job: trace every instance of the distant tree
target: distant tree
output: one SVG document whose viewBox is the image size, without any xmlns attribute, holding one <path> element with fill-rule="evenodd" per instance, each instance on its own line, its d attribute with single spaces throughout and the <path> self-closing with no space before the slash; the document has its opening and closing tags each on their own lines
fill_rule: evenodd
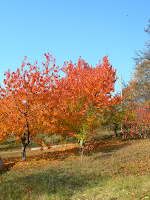
<svg viewBox="0 0 150 200">
<path fill-rule="evenodd" d="M 124 88 L 123 92 L 123 96 L 124 96 L 123 102 L 127 109 L 127 111 L 125 115 L 124 116 L 124 124 L 128 133 L 133 137 L 136 135 L 146 136 L 146 138 L 149 134 L 150 128 L 150 38 L 148 40 L 145 45 L 145 50 L 137 52 L 137 58 L 135 58 L 135 64 L 134 73 L 132 78 L 128 85 Z M 150 37 L 150 19 L 149 20 L 148 28 L 144 30 L 148 35 L 148 37 Z"/>
<path fill-rule="evenodd" d="M 124 119 L 123 121 L 126 128 L 126 130 L 124 130 L 124 136 L 126 137 L 127 134 L 131 136 L 131 137 L 135 137 L 137 135 L 143 137 L 150 137 L 150 107 L 149 105 L 141 107 L 139 107 L 136 103 L 135 105 L 133 101 L 132 103 L 128 109 L 125 115 L 124 114 Z"/>
<path fill-rule="evenodd" d="M 124 117 L 124 116 L 126 113 L 126 107 L 124 105 L 120 105 L 122 104 L 118 101 L 119 102 L 114 105 L 110 106 L 109 110 L 105 111 L 104 112 L 104 118 L 103 123 L 106 127 L 107 126 L 111 127 L 111 130 L 114 130 L 114 135 L 117 136 L 118 136 L 118 130 L 122 131 L 121 130 L 121 128 L 123 124 L 122 124 Z M 119 95 L 118 98 L 119 100 Z"/>
<path fill-rule="evenodd" d="M 148 35 L 149 38 L 145 45 L 145 50 L 137 52 L 137 58 L 135 58 L 135 66 L 134 70 L 135 70 L 133 77 L 130 83 L 131 88 L 132 92 L 132 99 L 138 103 L 139 104 L 144 103 L 150 103 L 150 18 L 149 21 L 148 28 L 144 30 Z"/>
</svg>

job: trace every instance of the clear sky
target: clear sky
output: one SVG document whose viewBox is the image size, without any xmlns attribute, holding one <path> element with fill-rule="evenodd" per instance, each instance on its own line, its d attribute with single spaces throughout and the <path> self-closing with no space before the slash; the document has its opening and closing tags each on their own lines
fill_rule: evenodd
<svg viewBox="0 0 150 200">
<path fill-rule="evenodd" d="M 76 63 L 79 56 L 91 65 L 94 66 L 107 54 L 110 62 L 117 71 L 118 78 L 122 73 L 123 79 L 126 83 L 130 80 L 130 72 L 133 72 L 133 69 L 135 53 L 136 50 L 143 50 L 145 43 L 148 39 L 148 35 L 144 32 L 144 28 L 147 28 L 148 20 L 150 17 L 150 0 L 23 0 L 0 0 L 0 83 L 3 87 L 4 72 L 10 69 L 14 71 L 20 66 L 25 55 L 28 59 L 27 61 L 33 64 L 36 59 L 40 65 L 45 60 L 44 53 L 50 52 L 56 59 L 56 64 L 62 67 L 64 62 L 71 60 Z M 120 81 L 118 80 L 116 84 L 116 91 L 120 91 Z"/>
</svg>

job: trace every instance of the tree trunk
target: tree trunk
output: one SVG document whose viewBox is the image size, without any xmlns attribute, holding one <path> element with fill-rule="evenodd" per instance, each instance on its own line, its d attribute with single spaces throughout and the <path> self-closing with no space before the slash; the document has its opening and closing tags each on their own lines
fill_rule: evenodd
<svg viewBox="0 0 150 200">
<path fill-rule="evenodd" d="M 23 147 L 22 150 L 21 155 L 22 153 L 22 160 L 26 160 L 26 147 L 29 143 L 30 142 L 29 137 L 29 131 L 28 133 L 27 144 L 26 141 L 26 137 L 25 132 L 21 138 Z"/>
<path fill-rule="evenodd" d="M 81 155 L 81 164 L 83 161 L 83 155 L 84 147 L 84 143 L 82 139 L 80 139 L 79 146 L 80 144 L 79 152 Z"/>
<path fill-rule="evenodd" d="M 21 152 L 22 156 L 22 160 L 26 160 L 26 147 L 23 147 L 22 150 L 22 154 Z"/>
<path fill-rule="evenodd" d="M 81 153 L 81 165 L 83 162 L 83 150 L 84 150 L 82 146 Z"/>
<path fill-rule="evenodd" d="M 117 138 L 117 133 L 118 127 L 116 124 L 114 128 L 114 133 Z"/>
<path fill-rule="evenodd" d="M 4 165 L 2 158 L 0 156 L 0 169 L 1 171 Z"/>
</svg>

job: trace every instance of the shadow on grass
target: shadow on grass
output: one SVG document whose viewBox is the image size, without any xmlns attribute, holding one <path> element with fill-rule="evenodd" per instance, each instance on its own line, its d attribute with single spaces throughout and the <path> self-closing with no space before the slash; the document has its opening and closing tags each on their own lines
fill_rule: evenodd
<svg viewBox="0 0 150 200">
<path fill-rule="evenodd" d="M 27 150 L 27 156 L 26 161 L 30 162 L 30 161 L 34 160 L 35 161 L 45 160 L 49 161 L 53 161 L 58 160 L 56 161 L 61 161 L 71 156 L 79 155 L 79 149 L 76 147 L 73 148 L 60 151 L 56 150 L 57 151 L 47 152 L 37 152 L 37 154 L 31 154 L 34 153 L 30 151 L 30 154 Z M 21 158 L 21 153 L 20 151 L 20 156 L 17 155 L 13 157 L 11 157 L 11 155 L 5 158 L 3 158 L 4 166 L 1 173 L 8 171 L 17 163 L 23 160 Z"/>
<path fill-rule="evenodd" d="M 112 156 L 114 154 L 110 153 L 106 153 L 108 154 L 99 155 L 94 158 L 94 160 L 100 160 L 104 158 L 108 158 Z"/>
<path fill-rule="evenodd" d="M 60 199 L 67 200 L 71 199 L 74 194 L 79 192 L 80 193 L 84 193 L 84 190 L 87 186 L 92 188 L 99 184 L 105 185 L 107 181 L 111 177 L 108 175 L 102 176 L 100 171 L 96 176 L 92 174 L 94 172 L 88 173 L 90 172 L 84 170 L 84 165 L 82 166 L 77 162 L 77 164 L 74 164 L 73 168 L 67 164 L 67 167 L 63 167 L 65 162 L 60 162 L 59 164 L 51 167 L 45 171 L 41 169 L 37 173 L 33 174 L 26 173 L 25 170 L 20 177 L 16 175 L 12 178 L 3 183 L 2 187 L 0 187 L 0 193 L 3 200 L 8 199 L 25 199 L 25 197 L 29 199 Z M 113 151 L 117 150 L 127 145 L 130 145 L 129 141 L 123 142 L 125 141 L 117 140 L 114 138 L 108 138 L 105 140 L 97 141 L 93 142 L 93 149 L 92 153 L 95 152 L 103 152 L 107 154 L 101 156 L 105 157 L 104 158 L 112 155 Z M 77 147 L 63 151 L 45 152 L 38 155 L 28 155 L 27 161 L 32 161 L 34 158 L 34 161 L 42 160 L 42 159 L 50 161 L 58 160 L 61 161 L 68 157 L 72 155 L 79 155 L 79 149 Z M 11 159 L 12 165 L 19 161 L 16 157 Z M 94 159 L 100 159 L 98 156 Z M 82 174 L 82 168 L 83 167 L 84 172 Z"/>
<path fill-rule="evenodd" d="M 7 171 L 11 171 L 9 170 L 17 163 L 13 162 L 9 162 L 11 163 L 4 164 L 4 165 L 0 171 L 0 174 L 6 173 Z"/>
<path fill-rule="evenodd" d="M 27 159 L 27 160 L 31 160 L 33 159 L 37 161 L 42 159 L 50 161 L 54 160 L 58 160 L 61 161 L 70 156 L 71 155 L 77 155 L 79 154 L 79 150 L 76 146 L 75 148 L 68 149 L 60 151 L 56 151 L 58 150 L 51 152 L 45 152 L 40 155 L 35 155 L 31 156 L 29 155 Z"/>
<path fill-rule="evenodd" d="M 93 153 L 98 152 L 110 153 L 124 147 L 125 146 L 130 144 L 130 142 L 128 141 L 124 141 L 110 137 L 104 140 L 96 141 L 95 141 L 87 146 L 85 149 L 84 155 L 87 156 L 91 156 Z M 32 151 L 28 151 L 27 149 L 27 157 L 26 161 L 30 161 L 29 162 L 33 160 L 36 161 L 42 160 L 53 161 L 58 160 L 56 161 L 61 161 L 71 156 L 75 156 L 79 155 L 79 148 L 77 147 L 73 147 L 75 148 L 61 150 L 57 150 L 49 152 L 36 152 L 36 154 Z M 12 166 L 21 161 L 21 153 L 20 156 L 16 154 L 17 155 L 13 157 L 12 158 L 10 154 L 7 158 L 2 159 L 5 165 L 4 168 L 5 171 L 10 169 Z M 89 150 L 91 147 L 92 151 Z M 110 155 L 109 153 L 108 155 Z"/>
<path fill-rule="evenodd" d="M 3 200 L 8 199 L 24 199 L 25 195 L 28 199 L 56 199 L 69 200 L 74 194 L 78 192 L 80 193 L 85 192 L 84 189 L 86 187 L 95 187 L 100 181 L 102 185 L 111 177 L 105 177 L 105 178 L 100 174 L 96 176 L 97 181 L 96 182 L 95 178 L 91 172 L 91 174 L 87 173 L 82 173 L 81 170 L 76 169 L 74 170 L 58 166 L 55 167 L 57 168 L 54 167 L 45 171 L 40 172 L 36 174 L 26 175 L 20 177 L 16 177 L 12 180 L 9 180 L 1 187 L 0 192 L 3 199 Z M 49 198 L 44 198 L 47 197 Z"/>
<path fill-rule="evenodd" d="M 98 152 L 109 153 L 120 149 L 123 148 L 123 147 L 131 144 L 130 141 L 123 141 L 123 140 L 119 138 L 115 138 L 111 136 L 109 136 L 104 138 L 103 138 L 99 141 L 96 140 L 90 144 L 87 144 L 86 148 L 85 146 L 85 155 L 90 155 L 96 152 Z M 91 151 L 89 150 L 92 149 Z"/>
</svg>

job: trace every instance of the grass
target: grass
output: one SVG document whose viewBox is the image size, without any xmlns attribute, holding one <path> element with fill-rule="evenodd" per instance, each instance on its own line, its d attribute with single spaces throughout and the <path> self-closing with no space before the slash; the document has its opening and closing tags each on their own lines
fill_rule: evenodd
<svg viewBox="0 0 150 200">
<path fill-rule="evenodd" d="M 48 137 L 45 138 L 46 142 L 52 144 L 50 145 L 64 144 L 71 143 L 75 143 L 78 141 L 76 140 L 72 137 L 66 137 L 64 140 L 61 136 L 57 135 L 52 135 L 54 136 Z M 10 152 L 13 151 L 17 151 L 17 150 L 22 148 L 22 145 L 18 145 L 17 142 L 17 140 L 11 138 L 11 139 L 8 140 L 10 141 L 7 141 L 2 144 L 0 144 L 0 153 L 2 152 L 6 152 L 6 151 Z M 35 142 L 31 140 L 28 146 L 28 148 L 37 147 L 38 147 L 38 144 L 34 143 Z"/>
<path fill-rule="evenodd" d="M 3 171 L 0 175 L 0 199 L 3 200 L 14 200 L 26 199 L 49 200 L 53 199 L 58 200 L 81 200 L 79 199 L 88 200 L 125 200 L 136 199 L 141 200 L 150 199 L 150 144 L 150 140 L 147 139 L 127 141 L 123 141 L 119 139 L 110 138 L 104 140 L 96 141 L 93 145 L 93 151 L 89 154 L 85 154 L 83 158 L 83 163 L 81 163 L 77 148 L 73 147 L 70 149 L 61 149 L 58 151 L 40 153 L 36 155 L 29 155 L 27 161 L 22 161 L 18 158 L 11 157 L 3 158 L 5 161 L 14 162 L 14 163 L 9 170 Z"/>
<path fill-rule="evenodd" d="M 50 145 L 64 144 L 73 143 L 71 144 L 77 143 L 77 140 L 73 137 L 71 137 L 69 136 L 63 139 L 60 135 L 53 135 L 49 137 L 47 137 L 45 138 L 46 142 L 52 144 Z M 12 138 L 7 141 L 6 141 L 2 144 L 0 144 L 0 153 L 3 152 L 9 151 L 8 152 L 20 150 L 22 147 L 22 145 L 17 145 L 17 140 L 13 138 Z M 113 135 L 113 131 L 102 131 L 98 129 L 95 135 L 95 139 L 98 140 L 105 137 L 110 137 L 108 136 Z M 35 142 L 31 140 L 28 146 L 26 147 L 30 148 L 34 147 L 38 147 L 38 144 L 34 143 Z"/>
</svg>

